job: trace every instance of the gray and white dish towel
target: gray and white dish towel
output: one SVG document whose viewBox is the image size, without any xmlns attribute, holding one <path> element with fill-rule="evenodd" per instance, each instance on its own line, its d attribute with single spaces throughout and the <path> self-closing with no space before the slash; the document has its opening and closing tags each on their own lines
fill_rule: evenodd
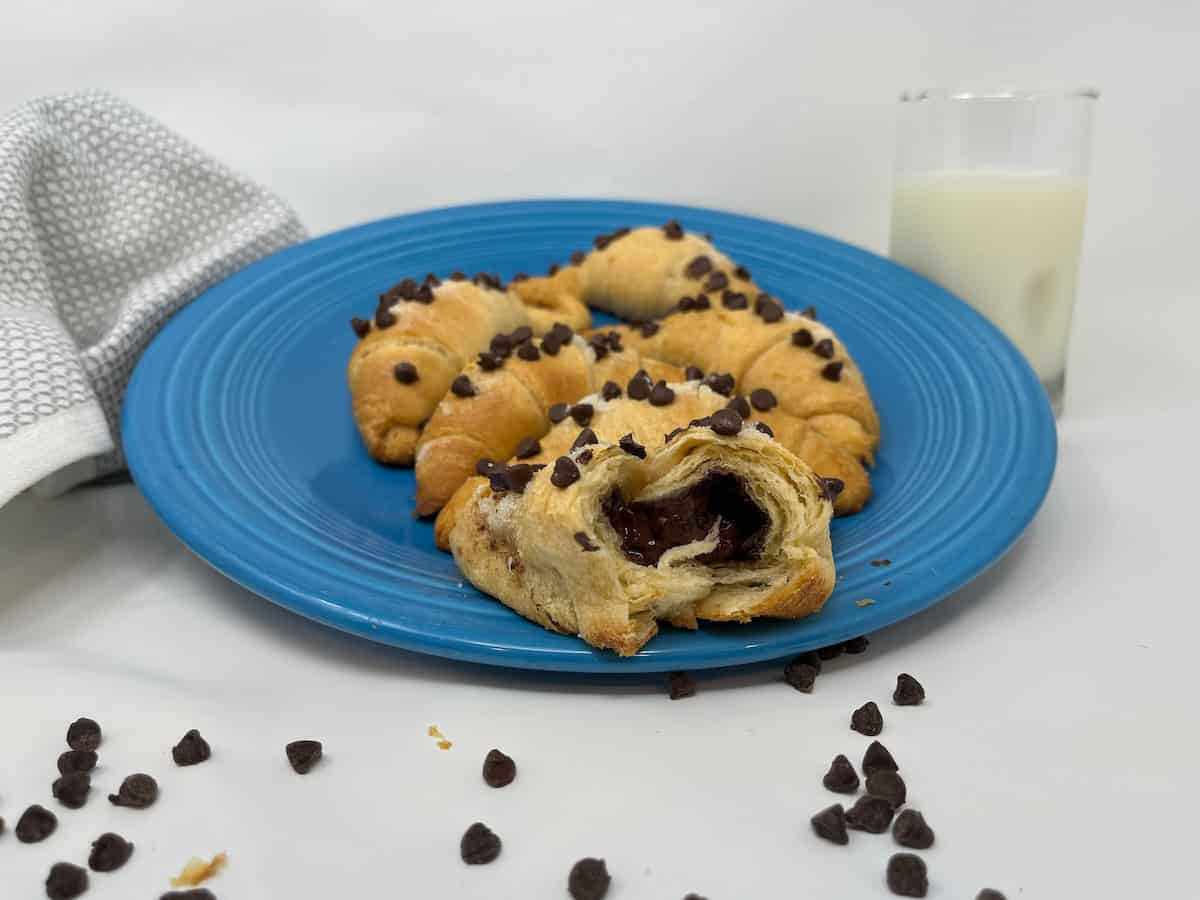
<svg viewBox="0 0 1200 900">
<path fill-rule="evenodd" d="M 252 262 L 305 237 L 304 228 L 286 204 L 119 99 L 103 92 L 82 92 L 35 100 L 0 118 L 0 506 L 28 487 L 50 495 L 124 467 L 119 428 L 123 395 L 138 357 L 172 314 L 209 287 Z"/>
</svg>

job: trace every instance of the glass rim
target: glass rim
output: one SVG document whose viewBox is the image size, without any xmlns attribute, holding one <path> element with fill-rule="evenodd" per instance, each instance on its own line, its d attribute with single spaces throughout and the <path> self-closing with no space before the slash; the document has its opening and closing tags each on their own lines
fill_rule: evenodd
<svg viewBox="0 0 1200 900">
<path fill-rule="evenodd" d="M 916 90 L 904 90 L 899 98 L 902 103 L 909 103 L 935 101 L 1025 101 L 1045 99 L 1073 99 L 1096 100 L 1100 97 L 1100 89 L 1090 86 L 1073 88 L 1001 88 L 985 90 L 960 90 L 944 88 L 927 88 Z"/>
</svg>

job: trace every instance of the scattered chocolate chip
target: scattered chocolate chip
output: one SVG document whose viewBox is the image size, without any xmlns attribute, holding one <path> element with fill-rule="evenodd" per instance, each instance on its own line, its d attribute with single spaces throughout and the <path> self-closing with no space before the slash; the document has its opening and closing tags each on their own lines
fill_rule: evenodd
<svg viewBox="0 0 1200 900">
<path fill-rule="evenodd" d="M 709 388 L 720 395 L 728 397 L 732 394 L 735 384 L 735 380 L 731 374 L 727 373 L 711 373 L 705 378 L 704 382 Z"/>
<path fill-rule="evenodd" d="M 744 293 L 725 290 L 722 295 L 722 304 L 727 308 L 733 310 L 739 310 L 746 309 L 748 305 L 748 298 Z"/>
<path fill-rule="evenodd" d="M 619 439 L 618 445 L 622 451 L 641 459 L 645 459 L 647 454 L 645 447 L 637 443 L 632 434 L 632 432 L 623 436 Z"/>
<path fill-rule="evenodd" d="M 682 900 L 707 900 L 709 899 L 694 893 L 688 893 Z"/>
<path fill-rule="evenodd" d="M 590 428 L 583 428 L 573 443 L 571 449 L 576 450 L 590 445 L 594 445 L 598 443 L 598 439 L 594 430 Z"/>
<path fill-rule="evenodd" d="M 45 882 L 46 896 L 52 900 L 71 900 L 83 894 L 88 889 L 88 876 L 86 870 L 78 866 L 64 862 L 58 862 L 52 866 Z"/>
<path fill-rule="evenodd" d="M 874 567 L 884 567 L 889 566 L 893 563 L 890 559 L 884 558 L 879 559 L 871 560 L 870 565 Z"/>
<path fill-rule="evenodd" d="M 621 388 L 616 382 L 609 380 L 603 385 L 600 393 L 602 398 L 607 401 L 613 400 L 621 396 L 622 392 Z"/>
<path fill-rule="evenodd" d="M 584 403 L 573 404 L 570 410 L 570 416 L 576 423 L 582 426 L 587 425 L 591 421 L 595 411 L 592 404 Z"/>
<path fill-rule="evenodd" d="M 660 326 L 657 322 L 649 321 L 641 324 L 640 327 L 640 332 L 643 337 L 648 338 L 653 336 L 660 330 Z"/>
<path fill-rule="evenodd" d="M 830 502 L 834 502 L 836 499 L 845 488 L 845 483 L 841 479 L 830 477 L 820 479 L 824 495 Z"/>
<path fill-rule="evenodd" d="M 834 758 L 828 771 L 823 779 L 823 786 L 830 791 L 838 793 L 853 794 L 859 786 L 859 778 L 848 758 L 844 754 L 839 754 Z"/>
<path fill-rule="evenodd" d="M 489 346 L 490 351 L 497 356 L 505 358 L 511 355 L 513 343 L 509 336 L 505 334 L 497 334 L 491 340 Z"/>
<path fill-rule="evenodd" d="M 985 888 L 978 893 L 975 900 L 1006 900 L 1005 895 L 998 891 L 993 889 Z"/>
<path fill-rule="evenodd" d="M 533 335 L 532 330 L 529 326 L 520 326 L 510 333 L 509 338 L 511 342 L 514 346 L 531 340 Z"/>
<path fill-rule="evenodd" d="M 464 281 L 468 280 L 468 276 L 464 272 L 455 270 L 449 274 L 448 278 L 453 281 Z"/>
<path fill-rule="evenodd" d="M 93 842 L 88 862 L 89 869 L 99 872 L 112 872 L 122 867 L 129 859 L 134 849 L 134 845 L 115 833 L 103 833 L 97 840 Z"/>
<path fill-rule="evenodd" d="M 827 380 L 835 382 L 839 381 L 845 364 L 841 361 L 833 361 L 825 365 L 821 370 L 821 376 Z"/>
<path fill-rule="evenodd" d="M 719 435 L 732 436 L 740 433 L 743 425 L 743 419 L 734 409 L 724 408 L 713 413 L 711 417 L 711 429 Z"/>
<path fill-rule="evenodd" d="M 677 700 L 693 696 L 696 692 L 697 685 L 695 680 L 687 671 L 677 671 L 669 673 L 668 678 L 669 695 L 671 700 Z"/>
<path fill-rule="evenodd" d="M 880 734 L 883 728 L 883 718 L 878 706 L 874 701 L 869 701 L 851 713 L 851 729 L 866 736 L 876 736 Z"/>
<path fill-rule="evenodd" d="M 522 342 L 515 353 L 521 359 L 527 361 L 536 361 L 540 359 L 541 353 L 537 347 L 532 342 Z"/>
<path fill-rule="evenodd" d="M 693 259 L 686 267 L 684 271 L 685 276 L 692 279 L 698 279 L 712 271 L 713 267 L 711 260 L 706 255 L 700 255 Z"/>
<path fill-rule="evenodd" d="M 794 659 L 785 666 L 784 675 L 786 682 L 797 690 L 806 693 L 811 693 L 820 670 L 810 662 L 807 658 L 802 656 Z"/>
<path fill-rule="evenodd" d="M 513 759 L 497 749 L 491 749 L 485 757 L 482 769 L 483 779 L 487 785 L 493 788 L 501 788 L 506 786 L 514 780 L 516 775 L 516 766 Z"/>
<path fill-rule="evenodd" d="M 570 407 L 567 403 L 556 403 L 551 406 L 548 411 L 548 416 L 551 422 L 556 424 L 564 420 L 569 415 Z"/>
<path fill-rule="evenodd" d="M 503 364 L 503 358 L 489 351 L 485 351 L 478 354 L 478 359 L 479 367 L 484 371 L 494 371 L 500 368 Z"/>
<path fill-rule="evenodd" d="M 561 456 L 555 460 L 550 482 L 556 487 L 564 489 L 579 480 L 581 474 L 578 467 L 569 457 Z"/>
<path fill-rule="evenodd" d="M 739 265 L 735 268 L 734 273 L 736 277 L 742 280 L 750 281 L 752 277 L 750 271 L 744 266 Z"/>
<path fill-rule="evenodd" d="M 628 384 L 626 390 L 627 395 L 632 399 L 637 400 L 644 400 L 649 397 L 653 385 L 646 373 L 640 372 L 631 379 Z"/>
<path fill-rule="evenodd" d="M 890 825 L 894 814 L 893 806 L 886 798 L 869 795 L 863 795 L 855 803 L 846 813 L 847 824 L 850 828 L 876 834 L 885 832 Z"/>
<path fill-rule="evenodd" d="M 869 795 L 881 797 L 887 800 L 894 808 L 898 808 L 906 802 L 906 786 L 899 773 L 885 769 L 878 769 L 869 774 L 866 779 L 866 790 Z"/>
<path fill-rule="evenodd" d="M 172 756 L 175 763 L 179 766 L 189 766 L 204 762 L 211 757 L 211 748 L 207 742 L 196 729 L 192 729 L 187 732 L 176 746 L 172 748 Z"/>
<path fill-rule="evenodd" d="M 366 337 L 369 333 L 371 329 L 371 324 L 369 320 L 354 316 L 351 320 L 351 326 L 356 336 L 361 339 Z"/>
<path fill-rule="evenodd" d="M 773 408 L 777 405 L 777 400 L 774 394 L 770 390 L 763 388 L 753 390 L 749 397 L 751 405 L 756 409 L 760 411 L 767 411 Z"/>
<path fill-rule="evenodd" d="M 835 349 L 832 341 L 829 337 L 816 342 L 812 350 L 820 357 L 828 359 L 832 359 Z"/>
<path fill-rule="evenodd" d="M 718 291 L 726 289 L 729 285 L 729 277 L 723 272 L 717 271 L 710 274 L 704 284 L 704 289 L 710 291 Z"/>
<path fill-rule="evenodd" d="M 501 852 L 501 840 L 492 830 L 482 823 L 476 822 L 467 829 L 460 841 L 460 852 L 462 860 L 466 863 L 471 865 L 488 864 L 495 860 Z"/>
<path fill-rule="evenodd" d="M 836 644 L 830 645 L 825 647 L 819 648 L 817 652 L 820 659 L 824 661 L 835 659 L 843 653 L 844 646 L 841 642 Z"/>
<path fill-rule="evenodd" d="M 670 240 L 681 240 L 684 235 L 684 231 L 680 223 L 676 220 L 670 220 L 662 226 L 662 230 L 666 238 Z"/>
<path fill-rule="evenodd" d="M 316 740 L 298 740 L 286 744 L 285 751 L 289 763 L 295 772 L 299 774 L 307 774 L 323 756 L 323 743 Z"/>
<path fill-rule="evenodd" d="M 836 844 L 843 845 L 848 844 L 847 821 L 845 810 L 841 804 L 834 804 L 813 816 L 810 820 L 813 829 L 817 836 Z"/>
<path fill-rule="evenodd" d="M 385 329 L 390 327 L 397 321 L 395 316 L 388 307 L 381 306 L 375 311 L 374 319 L 376 327 L 380 329 Z"/>
<path fill-rule="evenodd" d="M 62 753 L 58 758 L 57 763 L 58 771 L 63 775 L 73 772 L 89 772 L 97 765 L 98 757 L 95 751 L 87 750 L 69 750 Z"/>
<path fill-rule="evenodd" d="M 917 855 L 909 853 L 896 853 L 889 859 L 886 871 L 887 884 L 892 893 L 899 896 L 920 898 L 927 896 L 928 882 L 926 865 Z"/>
<path fill-rule="evenodd" d="M 66 737 L 67 745 L 75 750 L 90 751 L 96 750 L 100 744 L 102 737 L 100 725 L 93 719 L 83 717 L 76 720 L 69 726 Z"/>
<path fill-rule="evenodd" d="M 920 812 L 912 809 L 906 809 L 898 815 L 893 825 L 892 833 L 895 840 L 900 845 L 911 848 L 924 850 L 932 846 L 935 840 L 934 833 Z"/>
<path fill-rule="evenodd" d="M 71 772 L 61 776 L 52 783 L 52 794 L 64 806 L 71 809 L 81 808 L 86 802 L 90 789 L 90 775 L 84 772 Z"/>
<path fill-rule="evenodd" d="M 156 801 L 158 794 L 158 785 L 154 778 L 146 774 L 138 773 L 126 777 L 120 786 L 117 794 L 110 794 L 109 799 L 111 803 L 117 806 L 139 809 L 150 807 Z"/>
<path fill-rule="evenodd" d="M 865 652 L 869 645 L 869 639 L 865 636 L 859 636 L 849 640 L 844 643 L 844 649 L 847 654 L 856 655 Z"/>
<path fill-rule="evenodd" d="M 536 472 L 541 470 L 545 465 L 515 464 L 507 468 L 507 481 L 509 490 L 518 494 L 522 494 Z"/>
<path fill-rule="evenodd" d="M 874 771 L 883 770 L 898 771 L 899 767 L 895 760 L 888 750 L 879 741 L 873 741 L 864 754 L 861 769 L 865 776 L 870 776 Z"/>
<path fill-rule="evenodd" d="M 519 459 L 526 459 L 534 456 L 541 452 L 541 446 L 539 441 L 533 437 L 526 437 L 521 440 L 516 449 L 515 457 Z"/>
<path fill-rule="evenodd" d="M 775 437 L 773 430 L 764 422 L 755 422 L 755 429 L 771 438 Z"/>
<path fill-rule="evenodd" d="M 925 691 L 922 685 L 912 676 L 906 673 L 901 673 L 897 679 L 897 685 L 893 695 L 893 699 L 896 705 L 905 706 L 919 705 L 925 700 Z"/>
<path fill-rule="evenodd" d="M 23 843 L 37 843 L 43 840 L 54 832 L 57 826 L 57 818 L 53 813 L 40 805 L 34 804 L 27 808 L 19 818 L 14 829 L 17 839 Z"/>
<path fill-rule="evenodd" d="M 749 419 L 752 415 L 752 411 L 749 403 L 744 395 L 738 395 L 727 403 L 727 408 L 735 411 L 744 419 Z"/>
<path fill-rule="evenodd" d="M 182 891 L 172 891 L 162 895 L 158 900 L 216 900 L 216 897 L 207 889 L 201 887 Z"/>
<path fill-rule="evenodd" d="M 407 385 L 416 382 L 419 378 L 419 374 L 417 369 L 413 363 L 405 361 L 396 364 L 393 370 L 394 377 L 397 382 Z"/>
<path fill-rule="evenodd" d="M 603 859 L 585 858 L 577 862 L 570 871 L 568 879 L 568 891 L 574 900 L 602 900 L 607 894 L 611 879 Z"/>
<path fill-rule="evenodd" d="M 456 396 L 463 398 L 468 398 L 476 396 L 478 391 L 467 375 L 458 375 L 452 382 L 450 388 L 451 392 Z"/>
<path fill-rule="evenodd" d="M 654 385 L 648 397 L 651 405 L 660 407 L 671 404 L 675 398 L 675 394 L 673 390 L 668 387 L 665 381 L 661 380 Z"/>
</svg>

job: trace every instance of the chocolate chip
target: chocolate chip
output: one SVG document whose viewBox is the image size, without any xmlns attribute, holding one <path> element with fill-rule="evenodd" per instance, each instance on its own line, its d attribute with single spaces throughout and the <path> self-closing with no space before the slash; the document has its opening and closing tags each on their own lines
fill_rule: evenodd
<svg viewBox="0 0 1200 900">
<path fill-rule="evenodd" d="M 591 462 L 593 458 L 593 450 L 589 448 L 576 454 L 575 459 L 578 465 L 585 465 Z"/>
<path fill-rule="evenodd" d="M 861 766 L 863 773 L 868 776 L 874 772 L 880 770 L 898 771 L 898 765 L 888 750 L 879 741 L 873 741 L 865 752 Z"/>
<path fill-rule="evenodd" d="M 649 394 L 649 401 L 651 405 L 659 407 L 671 404 L 675 398 L 675 393 L 667 385 L 665 381 L 661 380 L 654 385 Z"/>
<path fill-rule="evenodd" d="M 511 484 L 508 467 L 503 465 L 498 465 L 485 475 L 488 479 L 491 490 L 495 493 L 503 493 L 511 490 Z"/>
<path fill-rule="evenodd" d="M 570 264 L 576 266 L 581 265 L 584 261 L 586 257 L 586 253 L 583 251 L 575 251 L 570 254 L 569 259 Z"/>
<path fill-rule="evenodd" d="M 551 406 L 548 411 L 548 415 L 551 422 L 556 424 L 562 421 L 568 416 L 570 409 L 570 405 L 563 403 L 556 403 Z"/>
<path fill-rule="evenodd" d="M 992 889 L 985 888 L 978 893 L 975 900 L 1006 900 L 1005 895 L 999 891 Z"/>
<path fill-rule="evenodd" d="M 739 310 L 746 309 L 748 305 L 748 298 L 744 293 L 738 292 L 734 292 L 726 290 L 722 295 L 722 304 L 727 308 L 733 310 Z"/>
<path fill-rule="evenodd" d="M 417 369 L 413 363 L 405 361 L 397 363 L 393 369 L 393 374 L 396 381 L 406 385 L 416 382 L 419 378 L 419 374 Z"/>
<path fill-rule="evenodd" d="M 58 862 L 52 866 L 45 882 L 45 889 L 47 897 L 51 900 L 71 900 L 83 894 L 88 889 L 88 876 L 86 870 L 78 866 L 64 862 Z"/>
<path fill-rule="evenodd" d="M 677 700 L 693 696 L 696 692 L 697 685 L 695 680 L 687 671 L 677 671 L 669 673 L 668 678 L 669 695 L 671 700 Z"/>
<path fill-rule="evenodd" d="M 749 403 L 743 395 L 738 395 L 727 403 L 727 408 L 734 410 L 744 419 L 750 419 L 752 412 Z"/>
<path fill-rule="evenodd" d="M 770 390 L 763 388 L 752 390 L 749 399 L 754 408 L 760 411 L 767 411 L 773 408 L 777 405 L 777 400 L 774 394 Z"/>
<path fill-rule="evenodd" d="M 824 495 L 830 502 L 834 502 L 845 488 L 845 483 L 841 479 L 830 477 L 820 479 Z"/>
<path fill-rule="evenodd" d="M 57 826 L 57 818 L 53 813 L 40 805 L 34 804 L 27 808 L 19 818 L 14 829 L 17 839 L 23 843 L 38 843 L 52 834 Z"/>
<path fill-rule="evenodd" d="M 764 422 L 755 422 L 755 429 L 771 438 L 775 437 L 773 430 Z"/>
<path fill-rule="evenodd" d="M 582 426 L 588 424 L 591 420 L 594 414 L 594 408 L 592 404 L 583 403 L 579 403 L 572 406 L 570 412 L 571 418 L 578 424 Z"/>
<path fill-rule="evenodd" d="M 704 372 L 699 367 L 693 366 L 688 366 L 685 370 L 685 377 L 687 381 L 700 380 L 704 379 Z"/>
<path fill-rule="evenodd" d="M 644 338 L 648 338 L 654 336 L 659 330 L 660 326 L 657 322 L 649 321 L 641 324 L 640 327 L 640 332 Z"/>
<path fill-rule="evenodd" d="M 710 308 L 712 304 L 708 295 L 701 293 L 696 297 L 695 304 L 695 310 L 706 310 Z"/>
<path fill-rule="evenodd" d="M 641 459 L 645 459 L 647 454 L 645 447 L 637 443 L 632 434 L 632 432 L 623 436 L 619 439 L 618 445 L 622 451 Z"/>
<path fill-rule="evenodd" d="M 851 722 L 851 729 L 866 736 L 876 736 L 880 734 L 883 728 L 883 717 L 876 703 L 872 701 L 868 701 L 852 713 Z"/>
<path fill-rule="evenodd" d="M 216 900 L 216 897 L 208 889 L 202 888 L 196 888 L 183 891 L 171 891 L 160 896 L 159 900 Z"/>
<path fill-rule="evenodd" d="M 709 899 L 694 893 L 688 893 L 682 900 L 707 900 Z"/>
<path fill-rule="evenodd" d="M 548 267 L 547 274 L 548 276 L 552 277 L 560 271 L 560 267 L 556 264 L 552 264 Z"/>
<path fill-rule="evenodd" d="M 380 329 L 385 329 L 390 327 L 397 321 L 395 316 L 388 307 L 381 306 L 375 311 L 374 319 L 376 327 Z"/>
<path fill-rule="evenodd" d="M 464 272 L 455 270 L 449 274 L 448 278 L 453 281 L 464 281 L 468 280 L 468 276 Z"/>
<path fill-rule="evenodd" d="M 750 281 L 752 277 L 750 271 L 745 267 L 740 265 L 735 268 L 734 272 L 735 276 L 742 280 Z"/>
<path fill-rule="evenodd" d="M 601 393 L 602 398 L 607 401 L 613 400 L 621 396 L 622 392 L 621 388 L 616 382 L 609 380 L 602 386 Z"/>
<path fill-rule="evenodd" d="M 839 381 L 845 364 L 841 361 L 833 361 L 825 365 L 821 370 L 821 376 L 827 380 L 835 382 Z"/>
<path fill-rule="evenodd" d="M 93 842 L 88 862 L 89 869 L 99 872 L 112 872 L 122 867 L 129 859 L 134 849 L 134 845 L 115 833 L 103 833 L 97 840 Z"/>
<path fill-rule="evenodd" d="M 787 664 L 784 671 L 785 680 L 795 689 L 804 693 L 811 693 L 820 669 L 813 665 L 804 657 L 798 657 Z"/>
<path fill-rule="evenodd" d="M 835 659 L 843 653 L 844 647 L 842 643 L 830 645 L 825 647 L 819 648 L 817 652 L 820 659 L 824 661 Z"/>
<path fill-rule="evenodd" d="M 893 855 L 888 862 L 886 872 L 887 884 L 892 893 L 899 896 L 921 898 L 927 896 L 928 882 L 926 865 L 917 855 L 909 853 L 899 853 Z"/>
<path fill-rule="evenodd" d="M 600 235 L 593 239 L 593 246 L 598 250 L 603 250 L 608 246 L 611 241 L 611 237 L 608 235 Z"/>
<path fill-rule="evenodd" d="M 765 323 L 774 323 L 780 321 L 784 315 L 784 311 L 782 305 L 777 301 L 770 297 L 762 294 L 758 300 L 762 302 L 756 302 L 756 311 Z"/>
<path fill-rule="evenodd" d="M 571 449 L 576 450 L 590 445 L 594 445 L 598 443 L 598 439 L 596 433 L 590 428 L 583 428 L 573 443 Z"/>
<path fill-rule="evenodd" d="M 899 814 L 894 823 L 892 833 L 895 840 L 900 845 L 911 848 L 924 850 L 932 846 L 935 840 L 934 833 L 920 812 L 912 809 L 906 809 Z"/>
<path fill-rule="evenodd" d="M 295 772 L 299 774 L 307 774 L 323 756 L 323 744 L 316 740 L 298 740 L 286 744 L 285 751 L 289 763 Z"/>
<path fill-rule="evenodd" d="M 66 741 L 69 747 L 76 750 L 93 751 L 97 749 L 101 742 L 102 737 L 100 725 L 93 719 L 83 717 L 76 720 L 69 726 L 66 737 Z"/>
<path fill-rule="evenodd" d="M 429 284 L 423 284 L 417 291 L 414 300 L 427 305 L 434 302 L 435 296 L 431 287 Z"/>
<path fill-rule="evenodd" d="M 919 705 L 925 700 L 925 691 L 922 685 L 912 676 L 906 673 L 901 673 L 897 679 L 897 685 L 893 695 L 893 699 L 896 705 L 905 706 Z"/>
<path fill-rule="evenodd" d="M 489 457 L 485 457 L 478 460 L 475 466 L 475 471 L 477 475 L 488 477 L 501 465 Z"/>
<path fill-rule="evenodd" d="M 511 342 L 514 346 L 522 343 L 531 340 L 533 335 L 532 330 L 529 326 L 520 326 L 508 335 Z"/>
<path fill-rule="evenodd" d="M 712 373 L 705 377 L 704 383 L 712 390 L 720 395 L 728 397 L 732 394 L 735 384 L 735 379 L 730 373 Z"/>
<path fill-rule="evenodd" d="M 560 350 L 562 345 L 558 339 L 551 335 L 548 335 L 542 339 L 541 347 L 541 351 L 550 356 L 556 356 Z"/>
<path fill-rule="evenodd" d="M 813 346 L 813 351 L 820 357 L 828 359 L 832 359 L 835 349 L 831 338 L 823 338 Z"/>
<path fill-rule="evenodd" d="M 507 358 L 512 352 L 513 343 L 508 335 L 504 334 L 497 334 L 491 340 L 489 346 L 490 351 L 497 356 Z"/>
<path fill-rule="evenodd" d="M 713 421 L 711 416 L 704 417 L 693 419 L 688 423 L 690 427 L 711 427 Z"/>
<path fill-rule="evenodd" d="M 580 471 L 577 465 L 568 457 L 560 456 L 555 461 L 551 477 L 551 484 L 563 490 L 580 479 Z"/>
<path fill-rule="evenodd" d="M 588 342 L 597 360 L 602 360 L 608 355 L 609 349 L 606 342 L 601 339 L 597 336 L 592 336 Z"/>
<path fill-rule="evenodd" d="M 484 371 L 494 371 L 500 368 L 503 364 L 503 358 L 489 351 L 485 351 L 478 354 L 478 359 L 479 367 Z"/>
<path fill-rule="evenodd" d="M 859 778 L 848 758 L 844 754 L 839 754 L 834 758 L 828 771 L 823 778 L 823 786 L 830 791 L 838 793 L 853 794 L 859 786 Z"/>
<path fill-rule="evenodd" d="M 90 772 L 95 766 L 98 760 L 98 756 L 94 751 L 86 750 L 67 750 L 59 756 L 57 762 L 58 771 L 63 775 L 73 772 Z"/>
<path fill-rule="evenodd" d="M 460 852 L 462 860 L 466 863 L 472 865 L 487 864 L 495 860 L 501 852 L 501 840 L 492 830 L 482 823 L 476 822 L 467 829 L 460 841 Z"/>
<path fill-rule="evenodd" d="M 450 388 L 451 392 L 456 396 L 464 398 L 469 398 L 477 395 L 478 391 L 467 375 L 458 375 L 452 382 Z"/>
<path fill-rule="evenodd" d="M 514 780 L 516 775 L 516 766 L 513 759 L 497 749 L 493 749 L 488 752 L 483 764 L 482 771 L 483 779 L 488 786 L 495 788 L 501 788 L 506 786 Z"/>
<path fill-rule="evenodd" d="M 536 472 L 542 469 L 545 465 L 515 464 L 507 468 L 507 474 L 508 490 L 518 494 L 522 494 Z"/>
<path fill-rule="evenodd" d="M 361 339 L 366 337 L 369 333 L 371 329 L 371 325 L 369 320 L 354 316 L 351 320 L 351 326 L 357 337 Z"/>
<path fill-rule="evenodd" d="M 802 316 L 813 321 L 817 321 L 817 311 L 815 307 L 811 305 L 801 312 Z"/>
<path fill-rule="evenodd" d="M 723 290 L 728 287 L 729 283 L 728 276 L 723 272 L 717 271 L 710 274 L 704 284 L 704 289 L 710 291 L 716 291 Z"/>
<path fill-rule="evenodd" d="M 668 433 L 664 434 L 664 444 L 668 444 L 677 436 L 687 431 L 687 427 L 677 427 Z"/>
<path fill-rule="evenodd" d="M 71 772 L 61 776 L 52 783 L 52 794 L 64 806 L 71 809 L 81 808 L 85 803 L 90 790 L 90 776 L 83 772 Z"/>
<path fill-rule="evenodd" d="M 885 798 L 869 795 L 863 795 L 855 803 L 846 813 L 847 826 L 851 828 L 877 834 L 885 832 L 890 825 L 894 814 L 893 805 Z"/>
<path fill-rule="evenodd" d="M 713 265 L 708 256 L 700 255 L 693 259 L 686 267 L 684 271 L 685 276 L 692 279 L 698 279 L 712 271 Z"/>
<path fill-rule="evenodd" d="M 866 790 L 869 795 L 881 797 L 887 800 L 894 808 L 898 808 L 904 804 L 906 799 L 906 786 L 899 773 L 885 769 L 880 769 L 872 772 L 866 777 Z"/>
<path fill-rule="evenodd" d="M 529 342 L 525 342 L 520 344 L 515 354 L 524 361 L 536 361 L 540 359 L 541 354 L 538 348 L 533 344 Z"/>
<path fill-rule="evenodd" d="M 813 829 L 817 836 L 839 845 L 846 845 L 849 841 L 847 830 L 847 823 L 845 810 L 841 804 L 834 804 L 813 816 L 810 820 Z"/>
<path fill-rule="evenodd" d="M 568 879 L 568 891 L 574 900 L 602 900 L 607 894 L 611 879 L 603 859 L 585 858 L 577 862 L 570 871 Z"/>
<path fill-rule="evenodd" d="M 662 230 L 666 238 L 670 240 L 681 240 L 684 235 L 684 231 L 680 223 L 676 220 L 670 220 L 662 226 Z"/>
<path fill-rule="evenodd" d="M 793 346 L 804 348 L 812 346 L 814 342 L 812 332 L 805 328 L 801 328 L 792 333 L 791 339 Z"/>
<path fill-rule="evenodd" d="M 136 809 L 143 809 L 153 805 L 158 795 L 158 785 L 154 778 L 146 774 L 138 773 L 126 777 L 120 786 L 117 794 L 110 794 L 108 798 L 113 805 Z"/>
<path fill-rule="evenodd" d="M 676 303 L 676 309 L 680 312 L 687 312 L 693 310 L 696 302 L 694 297 L 689 296 L 684 296 Z"/>
<path fill-rule="evenodd" d="M 516 449 L 515 457 L 519 459 L 526 459 L 534 456 L 541 452 L 541 446 L 539 441 L 533 437 L 526 437 L 521 440 Z"/>
<path fill-rule="evenodd" d="M 520 283 L 529 280 L 529 275 L 524 272 L 517 272 L 511 277 L 510 282 L 512 284 Z"/>
<path fill-rule="evenodd" d="M 846 641 L 843 646 L 847 654 L 857 655 L 865 652 L 869 645 L 869 639 L 865 636 L 859 636 Z"/>
<path fill-rule="evenodd" d="M 652 388 L 652 384 L 649 378 L 644 373 L 640 373 L 632 378 L 629 382 L 626 389 L 627 394 L 631 399 L 638 400 L 644 400 L 650 395 Z"/>
<path fill-rule="evenodd" d="M 732 436 L 740 433 L 743 425 L 743 419 L 734 409 L 726 408 L 714 412 L 711 417 L 711 429 L 719 435 Z"/>
<path fill-rule="evenodd" d="M 574 338 L 574 332 L 570 327 L 563 323 L 557 321 L 548 332 L 548 336 L 553 336 L 559 343 L 564 344 L 569 343 Z"/>
<path fill-rule="evenodd" d="M 409 300 L 415 299 L 418 288 L 417 282 L 411 278 L 406 278 L 389 290 L 389 293 L 393 293 L 402 299 Z"/>
<path fill-rule="evenodd" d="M 211 748 L 207 742 L 196 729 L 192 729 L 187 732 L 176 746 L 172 748 L 172 756 L 175 763 L 179 766 L 189 766 L 204 762 L 211 757 Z"/>
</svg>

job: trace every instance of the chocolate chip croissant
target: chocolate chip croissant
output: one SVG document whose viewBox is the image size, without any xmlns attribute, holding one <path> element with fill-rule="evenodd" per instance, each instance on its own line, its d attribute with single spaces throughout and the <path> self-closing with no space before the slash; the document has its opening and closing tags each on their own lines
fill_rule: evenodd
<svg viewBox="0 0 1200 900">
<path fill-rule="evenodd" d="M 829 486 L 759 425 L 746 424 L 734 410 L 723 408 L 672 433 L 665 442 L 646 447 L 631 434 L 615 442 L 601 441 L 584 428 L 568 451 L 545 465 L 524 462 L 496 466 L 465 500 L 448 539 L 458 565 L 474 585 L 547 629 L 578 635 L 589 643 L 627 656 L 637 652 L 657 631 L 659 621 L 694 629 L 698 620 L 746 622 L 756 617 L 796 619 L 820 610 L 836 580 L 829 535 L 832 506 Z M 626 398 L 613 404 L 640 404 Z"/>
</svg>

